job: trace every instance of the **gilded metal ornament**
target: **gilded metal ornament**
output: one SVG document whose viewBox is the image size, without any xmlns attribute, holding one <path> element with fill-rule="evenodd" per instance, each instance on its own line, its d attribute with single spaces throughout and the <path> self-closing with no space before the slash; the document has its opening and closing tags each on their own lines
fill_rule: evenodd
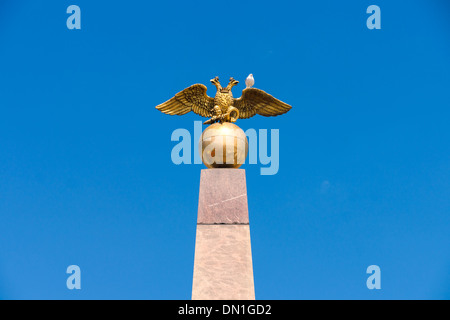
<svg viewBox="0 0 450 320">
<path fill-rule="evenodd" d="M 195 84 L 179 92 L 173 98 L 155 107 L 162 112 L 171 115 L 183 115 L 191 111 L 201 116 L 211 118 L 203 124 L 211 124 L 202 134 L 199 147 L 203 163 L 209 168 L 238 168 L 245 160 L 248 150 L 248 142 L 244 132 L 237 126 L 233 124 L 238 119 L 247 119 L 257 114 L 268 117 L 281 115 L 289 111 L 292 107 L 268 94 L 262 90 L 250 87 L 255 83 L 252 74 L 251 79 L 247 78 L 247 88 L 243 89 L 241 98 L 233 98 L 232 88 L 240 82 L 231 77 L 228 84 L 224 89 L 220 84 L 218 76 L 210 80 L 217 90 L 214 99 L 206 94 L 207 88 L 204 84 Z"/>
<path fill-rule="evenodd" d="M 178 93 L 171 99 L 155 107 L 162 112 L 171 115 L 183 115 L 191 111 L 203 117 L 211 118 L 203 123 L 210 124 L 217 122 L 236 122 L 237 118 L 246 119 L 258 114 L 264 116 L 275 116 L 283 114 L 290 110 L 291 106 L 275 98 L 262 90 L 250 87 L 243 90 L 241 98 L 233 98 L 231 89 L 240 82 L 231 77 L 228 84 L 224 89 L 221 85 L 217 76 L 210 80 L 217 88 L 216 94 L 214 98 L 210 97 L 206 94 L 207 88 L 204 84 L 195 84 L 185 89 Z"/>
</svg>

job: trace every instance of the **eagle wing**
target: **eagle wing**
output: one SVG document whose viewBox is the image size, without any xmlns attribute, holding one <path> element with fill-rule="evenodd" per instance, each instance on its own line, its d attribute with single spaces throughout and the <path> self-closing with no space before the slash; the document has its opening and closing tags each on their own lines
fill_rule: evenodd
<svg viewBox="0 0 450 320">
<path fill-rule="evenodd" d="M 173 98 L 155 107 L 162 112 L 171 115 L 183 115 L 191 111 L 203 117 L 213 117 L 212 111 L 214 107 L 214 99 L 210 97 L 206 94 L 207 88 L 204 84 L 195 84 L 177 93 Z"/>
<path fill-rule="evenodd" d="M 271 116 L 275 116 L 283 114 L 290 110 L 293 107 L 275 98 L 262 90 L 254 88 L 247 88 L 244 89 L 240 98 L 234 100 L 234 107 L 239 110 L 239 118 L 244 119 L 249 118 L 257 114 L 268 117 Z"/>
</svg>

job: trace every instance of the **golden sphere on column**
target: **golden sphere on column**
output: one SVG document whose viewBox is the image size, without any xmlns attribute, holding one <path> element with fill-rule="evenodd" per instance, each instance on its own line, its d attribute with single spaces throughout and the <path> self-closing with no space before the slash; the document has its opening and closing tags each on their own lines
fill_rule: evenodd
<svg viewBox="0 0 450 320">
<path fill-rule="evenodd" d="M 236 125 L 230 122 L 225 122 L 223 123 L 215 123 L 207 127 L 202 134 L 199 143 L 199 150 L 203 163 L 209 168 L 239 168 L 245 161 L 248 151 L 248 140 L 243 130 Z"/>
</svg>

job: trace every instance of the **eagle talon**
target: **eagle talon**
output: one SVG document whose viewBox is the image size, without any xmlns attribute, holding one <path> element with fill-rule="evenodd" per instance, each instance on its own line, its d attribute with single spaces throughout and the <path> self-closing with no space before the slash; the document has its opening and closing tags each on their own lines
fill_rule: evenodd
<svg viewBox="0 0 450 320">
<path fill-rule="evenodd" d="M 215 116 L 212 117 L 208 120 L 203 123 L 203 124 L 207 125 L 205 124 L 212 124 L 216 122 L 218 122 L 222 123 L 224 121 L 224 117 L 227 115 L 221 115 L 223 114 Z"/>
</svg>

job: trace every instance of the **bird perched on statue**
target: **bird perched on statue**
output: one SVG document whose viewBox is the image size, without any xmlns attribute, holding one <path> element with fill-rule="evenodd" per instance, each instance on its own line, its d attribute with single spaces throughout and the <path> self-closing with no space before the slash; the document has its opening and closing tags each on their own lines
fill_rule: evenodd
<svg viewBox="0 0 450 320">
<path fill-rule="evenodd" d="M 255 81 L 254 82 L 253 74 L 249 74 L 249 76 L 247 77 L 245 81 L 246 87 L 246 88 L 250 88 L 254 85 Z"/>
<path fill-rule="evenodd" d="M 183 115 L 191 111 L 203 117 L 211 117 L 203 124 L 210 124 L 216 122 L 234 122 L 239 118 L 244 119 L 249 118 L 257 114 L 268 117 L 280 115 L 285 113 L 291 109 L 291 106 L 275 98 L 262 90 L 248 87 L 242 91 L 242 96 L 239 98 L 233 98 L 231 89 L 240 82 L 231 77 L 228 84 L 224 89 L 221 85 L 217 76 L 216 78 L 210 80 L 217 90 L 214 98 L 210 97 L 206 94 L 207 88 L 204 84 L 195 84 L 185 89 L 178 93 L 171 99 L 155 107 L 162 112 L 171 115 Z"/>
</svg>

